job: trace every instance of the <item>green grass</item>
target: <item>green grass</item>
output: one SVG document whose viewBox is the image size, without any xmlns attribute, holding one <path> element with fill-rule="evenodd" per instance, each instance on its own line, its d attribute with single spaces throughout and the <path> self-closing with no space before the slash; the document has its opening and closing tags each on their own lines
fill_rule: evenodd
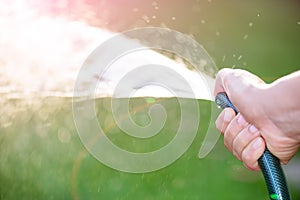
<svg viewBox="0 0 300 200">
<path fill-rule="evenodd" d="M 197 155 L 209 123 L 211 103 L 204 101 L 198 101 L 200 109 L 200 117 L 199 128 L 196 138 L 186 153 L 172 164 L 160 170 L 148 173 L 138 174 L 120 172 L 104 165 L 87 152 L 80 141 L 74 125 L 72 113 L 71 100 L 58 98 L 45 98 L 26 104 L 24 100 L 11 100 L 6 102 L 6 106 L 13 104 L 16 110 L 12 124 L 1 130 L 0 140 L 1 144 L 0 148 L 1 156 L 0 171 L 1 199 L 129 199 L 244 199 L 268 199 L 261 173 L 247 171 L 231 154 L 226 151 L 221 139 L 208 157 L 200 160 Z M 162 143 L 166 143 L 173 137 L 162 137 L 163 133 L 173 135 L 177 125 L 173 122 L 179 119 L 179 106 L 175 98 L 157 100 L 165 107 L 168 114 L 165 128 L 148 143 L 139 143 L 139 139 L 131 140 L 115 127 L 106 134 L 117 144 L 124 147 L 136 144 L 135 148 L 128 148 L 128 150 L 146 152 L 160 147 Z M 147 103 L 147 99 L 139 98 L 131 100 L 130 106 L 133 110 L 139 108 L 144 104 L 144 108 L 135 113 L 133 117 L 143 123 L 147 123 L 147 118 L 141 117 L 152 104 Z M 100 122 L 103 116 L 110 118 L 111 113 L 106 107 L 111 103 L 109 98 L 96 100 L 97 115 Z M 188 104 L 191 100 L 185 98 L 184 102 Z M 118 138 L 123 135 L 123 139 Z"/>
</svg>

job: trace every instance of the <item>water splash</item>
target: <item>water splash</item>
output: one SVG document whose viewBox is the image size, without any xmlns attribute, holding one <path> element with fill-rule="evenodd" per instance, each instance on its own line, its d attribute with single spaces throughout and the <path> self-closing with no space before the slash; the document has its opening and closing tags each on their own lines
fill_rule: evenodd
<svg viewBox="0 0 300 200">
<path fill-rule="evenodd" d="M 151 20 L 149 19 L 151 18 L 146 15 L 143 15 L 142 18 L 146 23 L 150 23 Z"/>
<path fill-rule="evenodd" d="M 159 10 L 159 6 L 157 2 L 155 0 L 154 2 L 153 0 L 152 5 L 155 10 Z"/>
<path fill-rule="evenodd" d="M 33 96 L 63 96 L 72 97 L 74 85 L 78 73 L 83 63 L 90 53 L 100 44 L 116 34 L 104 29 L 94 27 L 80 21 L 76 21 L 65 18 L 61 16 L 50 16 L 41 14 L 31 6 L 24 1 L 7 1 L 5 0 L 0 3 L 0 30 L 1 34 L 0 39 L 0 94 L 10 98 L 21 98 Z M 156 63 L 166 63 L 170 66 L 189 76 L 191 81 L 195 83 L 194 88 L 201 88 L 195 79 L 195 72 L 188 70 L 184 63 L 179 63 L 149 49 L 147 52 L 140 52 L 124 60 L 134 65 L 143 64 L 149 64 L 152 60 L 156 60 Z M 103 87 L 99 89 L 97 96 L 103 97 L 110 96 L 117 79 L 120 75 L 118 71 L 114 71 L 109 77 L 105 77 L 100 80 L 98 74 L 90 74 L 89 80 L 101 82 Z M 143 19 L 147 22 L 157 17 L 143 16 Z M 130 39 L 124 37 L 124 42 Z M 159 6 L 156 2 L 152 6 Z M 176 21 L 176 16 L 171 18 Z M 132 11 L 138 12 L 138 8 Z M 145 92 L 139 93 L 145 95 Z"/>
<path fill-rule="evenodd" d="M 1 16 L 0 23 L 1 30 L 0 47 L 1 58 L 0 59 L 0 93 L 12 95 L 16 97 L 20 95 L 29 95 L 33 93 L 42 93 L 48 95 L 61 95 L 68 94 L 72 91 L 74 82 L 78 69 L 83 61 L 87 56 L 98 44 L 112 35 L 109 31 L 102 30 L 89 26 L 84 23 L 76 21 L 71 21 L 61 17 L 52 17 L 41 15 L 26 3 L 26 1 L 13 1 L 3 3 L 0 7 L 5 9 L 1 10 L 0 15 Z"/>
</svg>

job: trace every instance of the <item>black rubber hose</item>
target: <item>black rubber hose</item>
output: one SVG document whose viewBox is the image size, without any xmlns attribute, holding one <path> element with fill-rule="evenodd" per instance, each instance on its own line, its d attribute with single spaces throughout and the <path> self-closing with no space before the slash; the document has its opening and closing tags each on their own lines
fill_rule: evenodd
<svg viewBox="0 0 300 200">
<path fill-rule="evenodd" d="M 269 196 L 270 200 L 291 200 L 290 196 L 284 173 L 281 166 L 279 159 L 272 154 L 267 148 L 259 159 L 258 162 L 264 177 L 267 187 L 269 194 Z M 223 109 L 228 107 L 232 108 L 235 112 L 237 115 L 238 111 L 235 107 L 230 101 L 226 94 L 224 93 L 218 93 L 215 99 L 217 105 L 221 107 Z"/>
</svg>

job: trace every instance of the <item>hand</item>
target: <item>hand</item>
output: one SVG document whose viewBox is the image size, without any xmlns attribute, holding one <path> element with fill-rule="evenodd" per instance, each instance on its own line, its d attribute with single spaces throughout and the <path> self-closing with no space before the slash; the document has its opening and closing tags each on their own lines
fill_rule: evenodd
<svg viewBox="0 0 300 200">
<path fill-rule="evenodd" d="M 229 98 L 240 112 L 236 117 L 233 110 L 229 108 L 223 110 L 216 122 L 216 127 L 224 136 L 224 144 L 239 160 L 243 161 L 245 166 L 249 169 L 254 170 L 260 170 L 257 161 L 264 151 L 266 147 L 285 164 L 289 161 L 296 152 L 299 147 L 300 141 L 299 127 L 300 109 L 300 105 L 295 101 L 288 101 L 284 102 L 284 100 L 279 101 L 275 99 L 279 97 L 290 87 L 283 87 L 286 81 L 279 80 L 273 84 L 266 84 L 258 77 L 248 72 L 243 70 L 224 69 L 218 72 L 215 89 L 215 95 L 220 92 L 226 92 Z M 288 93 L 295 95 L 300 95 L 296 93 Z M 300 81 L 299 77 L 296 81 Z M 292 111 L 297 110 L 298 112 Z"/>
</svg>

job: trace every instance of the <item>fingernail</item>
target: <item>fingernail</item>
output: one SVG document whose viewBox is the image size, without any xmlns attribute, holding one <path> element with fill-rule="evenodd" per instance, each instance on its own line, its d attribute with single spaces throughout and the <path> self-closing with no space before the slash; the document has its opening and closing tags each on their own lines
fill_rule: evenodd
<svg viewBox="0 0 300 200">
<path fill-rule="evenodd" d="M 251 146 L 255 149 L 258 149 L 260 146 L 261 148 L 262 142 L 260 138 L 257 138 L 253 144 L 253 146 Z"/>
<path fill-rule="evenodd" d="M 246 123 L 246 121 L 242 115 L 239 115 L 239 117 L 237 121 L 239 125 L 242 125 Z"/>
<path fill-rule="evenodd" d="M 231 118 L 231 112 L 229 110 L 225 110 L 224 119 L 224 121 L 228 122 L 231 121 L 232 116 Z"/>
<path fill-rule="evenodd" d="M 255 133 L 259 130 L 253 125 L 252 124 L 249 128 L 249 130 L 251 133 Z"/>
</svg>

